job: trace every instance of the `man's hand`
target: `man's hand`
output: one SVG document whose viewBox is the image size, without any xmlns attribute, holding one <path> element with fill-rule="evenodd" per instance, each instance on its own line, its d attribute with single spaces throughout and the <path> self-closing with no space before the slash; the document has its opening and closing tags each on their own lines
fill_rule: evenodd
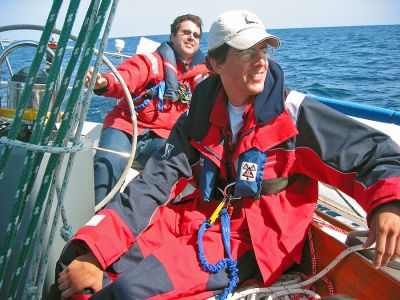
<svg viewBox="0 0 400 300">
<path fill-rule="evenodd" d="M 87 288 L 91 289 L 94 293 L 98 291 L 102 288 L 103 272 L 101 268 L 100 264 L 92 253 L 89 252 L 78 257 L 74 260 L 59 274 L 58 283 L 58 288 L 61 292 L 62 299 L 67 299 L 83 289 Z"/>
<path fill-rule="evenodd" d="M 94 88 L 95 90 L 100 89 L 107 87 L 108 83 L 108 82 L 107 78 L 102 75 L 101 73 L 97 73 L 96 80 L 94 86 Z M 88 87 L 92 77 L 94 68 L 92 67 L 90 67 L 86 75 L 85 82 L 85 86 Z"/>
<path fill-rule="evenodd" d="M 385 265 L 390 261 L 400 257 L 400 206 L 395 204 L 393 205 L 388 204 L 380 208 L 378 207 L 371 220 L 368 238 L 364 244 L 365 249 L 369 247 L 376 241 L 375 254 L 373 261 L 373 266 L 377 269 Z"/>
</svg>

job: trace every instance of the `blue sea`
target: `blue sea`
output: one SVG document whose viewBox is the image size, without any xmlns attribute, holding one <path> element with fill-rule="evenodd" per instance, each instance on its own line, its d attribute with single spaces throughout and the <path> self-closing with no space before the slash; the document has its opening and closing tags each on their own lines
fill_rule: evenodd
<svg viewBox="0 0 400 300">
<path fill-rule="evenodd" d="M 400 111 L 400 25 L 389 25 L 387 26 L 365 26 L 318 28 L 284 29 L 268 30 L 273 34 L 277 35 L 281 41 L 281 47 L 270 54 L 282 67 L 285 73 L 286 86 L 302 92 L 335 99 L 382 107 Z M 115 103 L 100 97 L 95 97 L 92 101 L 88 119 L 100 122 Z M 124 51 L 128 53 L 135 53 L 139 37 L 123 38 L 126 43 Z M 200 48 L 205 54 L 207 52 L 207 32 L 202 37 Z M 147 37 L 160 42 L 168 40 L 168 35 L 156 35 Z M 107 50 L 113 51 L 114 42 L 111 38 L 108 44 L 112 46 Z"/>
<path fill-rule="evenodd" d="M 281 47 L 270 54 L 282 67 L 285 73 L 285 80 L 286 86 L 304 93 L 308 93 L 324 97 L 382 107 L 400 111 L 400 25 L 386 25 L 384 26 L 368 26 L 317 28 L 285 29 L 268 30 L 280 38 L 281 42 Z M 106 114 L 115 104 L 115 100 L 102 97 L 93 96 L 87 120 L 101 122 Z M 134 36 L 119 38 L 125 40 L 124 54 L 134 54 L 140 37 Z M 207 33 L 204 33 L 199 47 L 205 54 L 207 51 Z M 168 35 L 155 35 L 146 37 L 159 42 L 168 40 Z M 114 39 L 109 39 L 107 51 L 114 51 Z M 113 58 L 114 65 L 118 65 L 122 61 Z"/>
</svg>

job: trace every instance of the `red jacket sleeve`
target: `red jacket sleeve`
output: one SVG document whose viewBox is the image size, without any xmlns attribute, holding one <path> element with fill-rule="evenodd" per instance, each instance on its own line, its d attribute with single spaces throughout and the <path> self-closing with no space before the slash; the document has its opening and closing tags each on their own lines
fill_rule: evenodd
<svg viewBox="0 0 400 300">
<path fill-rule="evenodd" d="M 139 92 L 145 89 L 150 82 L 157 83 L 164 77 L 161 57 L 156 53 L 152 53 L 150 54 L 142 54 L 133 56 L 121 64 L 117 69 L 127 86 L 131 94 L 135 96 Z M 121 85 L 114 74 L 110 72 L 104 74 L 108 81 L 108 89 L 101 95 L 118 99 L 123 98 L 124 93 Z"/>
<path fill-rule="evenodd" d="M 114 210 L 110 209 L 104 209 L 94 216 L 78 231 L 73 240 L 73 242 L 84 242 L 86 245 L 99 261 L 103 269 L 105 269 L 115 261 L 127 251 L 133 243 L 135 239 L 129 228 Z"/>
</svg>

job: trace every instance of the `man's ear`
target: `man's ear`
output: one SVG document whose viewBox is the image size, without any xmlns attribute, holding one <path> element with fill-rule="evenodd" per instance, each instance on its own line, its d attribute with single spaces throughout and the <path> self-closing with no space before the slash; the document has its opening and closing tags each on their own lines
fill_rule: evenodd
<svg viewBox="0 0 400 300">
<path fill-rule="evenodd" d="M 171 31 L 170 38 L 170 43 L 173 44 L 173 40 L 175 39 L 175 34 L 172 32 Z"/>
<path fill-rule="evenodd" d="M 211 57 L 209 58 L 209 62 L 211 66 L 214 73 L 219 74 L 220 74 L 221 63 L 220 65 L 217 61 L 217 60 Z"/>
</svg>

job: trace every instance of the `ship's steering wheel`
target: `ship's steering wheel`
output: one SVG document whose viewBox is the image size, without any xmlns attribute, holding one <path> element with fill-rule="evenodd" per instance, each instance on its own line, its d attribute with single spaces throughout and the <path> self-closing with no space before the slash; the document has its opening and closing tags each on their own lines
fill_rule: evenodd
<svg viewBox="0 0 400 300">
<path fill-rule="evenodd" d="M 102 60 L 116 77 L 120 83 L 122 87 L 129 106 L 132 122 L 133 131 L 132 142 L 132 147 L 129 156 L 127 164 L 121 176 L 121 177 L 113 188 L 100 203 L 95 206 L 95 212 L 96 212 L 103 208 L 113 197 L 121 188 L 130 169 L 133 162 L 136 150 L 137 140 L 137 120 L 135 111 L 130 92 L 129 91 L 123 79 L 115 67 L 108 58 L 103 55 L 101 55 Z M 17 30 L 34 30 L 43 31 L 45 27 L 40 25 L 24 24 L 20 24 L 16 25 L 0 26 L 0 33 L 3 32 Z M 6 57 L 11 51 L 11 47 L 14 49 L 26 46 L 37 46 L 37 44 L 31 42 L 27 43 L 20 43 L 15 45 L 11 45 L 10 48 L 5 49 L 4 58 L 2 60 L 6 59 Z M 58 29 L 52 29 L 54 34 L 60 35 L 61 31 Z M 69 39 L 76 42 L 77 37 L 71 34 Z M 96 48 L 94 51 L 96 55 L 99 55 L 98 51 Z M 12 73 L 10 65 L 8 65 L 10 73 Z M 53 54 L 49 48 L 48 52 Z M 101 152 L 101 149 L 96 150 Z"/>
</svg>

